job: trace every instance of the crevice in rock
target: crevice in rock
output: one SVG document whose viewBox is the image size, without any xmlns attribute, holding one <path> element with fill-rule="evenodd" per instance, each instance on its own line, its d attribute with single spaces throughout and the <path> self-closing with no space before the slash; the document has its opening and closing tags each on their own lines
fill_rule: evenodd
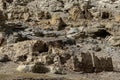
<svg viewBox="0 0 120 80">
<path fill-rule="evenodd" d="M 6 0 L 6 2 L 11 3 L 14 1 L 12 0 Z"/>
<path fill-rule="evenodd" d="M 99 30 L 98 31 L 94 33 L 94 37 L 99 37 L 104 38 L 111 35 L 109 32 L 103 29 Z"/>
<path fill-rule="evenodd" d="M 40 53 L 43 52 L 48 52 L 49 49 L 47 44 L 46 44 L 42 47 L 44 47 L 44 49 L 39 51 Z"/>
<path fill-rule="evenodd" d="M 19 56 L 17 60 L 18 61 L 22 61 L 22 62 L 26 61 L 27 57 L 27 55 L 21 55 L 23 56 Z"/>
<path fill-rule="evenodd" d="M 82 12 L 82 13 L 84 17 L 84 19 L 92 19 L 93 17 L 93 15 L 87 10 L 83 11 Z"/>
</svg>

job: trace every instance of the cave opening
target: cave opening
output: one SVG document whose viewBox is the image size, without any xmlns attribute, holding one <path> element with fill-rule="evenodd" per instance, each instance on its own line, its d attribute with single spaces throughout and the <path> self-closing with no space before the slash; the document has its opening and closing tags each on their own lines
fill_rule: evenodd
<svg viewBox="0 0 120 80">
<path fill-rule="evenodd" d="M 104 38 L 111 35 L 109 32 L 103 29 L 99 30 L 98 31 L 94 33 L 94 37 L 99 37 Z"/>
<path fill-rule="evenodd" d="M 101 18 L 104 19 L 108 19 L 110 16 L 111 15 L 107 12 L 102 12 Z"/>
</svg>

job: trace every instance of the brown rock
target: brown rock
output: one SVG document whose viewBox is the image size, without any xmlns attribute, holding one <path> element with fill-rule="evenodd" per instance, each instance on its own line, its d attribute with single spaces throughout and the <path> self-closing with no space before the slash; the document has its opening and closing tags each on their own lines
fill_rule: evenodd
<svg viewBox="0 0 120 80">
<path fill-rule="evenodd" d="M 0 58 L 0 62 L 6 62 L 10 61 L 9 57 L 6 55 L 1 55 Z"/>
<path fill-rule="evenodd" d="M 70 17 L 72 20 L 83 19 L 92 19 L 93 15 L 92 17 L 91 11 L 90 13 L 87 9 L 83 10 L 85 9 L 82 10 L 79 6 L 75 6 L 69 10 Z"/>
<path fill-rule="evenodd" d="M 45 73 L 49 72 L 49 69 L 46 67 L 44 67 L 46 66 L 41 63 L 35 63 L 35 65 L 33 67 L 32 72 L 35 73 Z"/>
<path fill-rule="evenodd" d="M 84 72 L 94 72 L 93 69 L 93 62 L 92 55 L 89 53 L 82 53 L 81 56 L 82 58 L 81 65 L 82 63 L 81 67 Z"/>
<path fill-rule="evenodd" d="M 81 5 L 80 8 L 81 6 L 81 14 L 83 14 L 83 18 L 88 19 L 92 19 L 93 17 L 92 13 L 89 11 L 89 10 L 91 6 L 90 3 L 91 5 L 91 1 L 89 0 L 88 1 L 84 1 Z"/>
<path fill-rule="evenodd" d="M 72 56 L 67 62 L 65 65 L 66 65 L 66 66 L 69 71 L 78 71 L 78 72 L 82 70 L 80 66 L 80 63 L 77 57 L 76 56 Z"/>
<path fill-rule="evenodd" d="M 5 43 L 5 35 L 2 31 L 0 34 L 0 46 L 3 46 Z"/>
<path fill-rule="evenodd" d="M 4 25 L 5 21 L 7 20 L 7 16 L 1 11 L 0 12 L 0 22 L 1 20 L 0 25 Z"/>
<path fill-rule="evenodd" d="M 50 19 L 51 17 L 50 13 L 48 12 L 43 11 L 39 11 L 35 14 L 36 20 L 40 21 L 38 20 L 42 19 Z"/>
<path fill-rule="evenodd" d="M 5 40 L 4 38 L 0 38 L 0 46 L 2 46 Z"/>
<path fill-rule="evenodd" d="M 56 14 L 55 13 L 52 17 L 51 21 L 50 22 L 51 25 L 56 26 L 57 31 L 58 30 L 61 30 L 65 28 L 66 25 L 62 18 L 58 15 Z"/>
<path fill-rule="evenodd" d="M 86 73 L 100 72 L 105 71 L 113 71 L 113 67 L 112 58 L 110 57 L 105 57 L 93 54 L 89 53 L 81 53 L 81 57 L 76 58 L 78 57 L 74 56 L 72 56 L 68 61 L 67 59 L 67 63 L 65 65 L 67 70 L 72 71 L 78 71 L 78 72 L 82 71 Z"/>
<path fill-rule="evenodd" d="M 76 6 L 75 6 L 69 10 L 70 18 L 74 20 L 76 20 L 82 17 L 83 15 L 82 16 L 80 7 Z"/>
<path fill-rule="evenodd" d="M 93 63 L 94 67 L 94 71 L 96 72 L 107 71 L 113 71 L 113 67 L 112 58 L 110 57 L 98 57 L 93 54 L 93 58 L 94 62 L 93 61 L 94 65 Z"/>
</svg>

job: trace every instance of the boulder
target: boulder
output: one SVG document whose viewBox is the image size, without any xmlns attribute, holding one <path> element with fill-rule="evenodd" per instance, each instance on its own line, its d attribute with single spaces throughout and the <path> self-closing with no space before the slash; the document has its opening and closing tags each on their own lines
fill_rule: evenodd
<svg viewBox="0 0 120 80">
<path fill-rule="evenodd" d="M 67 63 L 65 64 L 68 71 L 74 71 L 78 72 L 82 70 L 80 66 L 80 62 L 77 57 L 78 56 L 71 56 L 71 58 L 65 62 Z"/>
<path fill-rule="evenodd" d="M 16 70 L 20 72 L 27 72 L 40 73 L 45 73 L 49 72 L 49 69 L 45 67 L 42 63 L 35 63 L 31 64 L 23 64 L 18 66 Z"/>
<path fill-rule="evenodd" d="M 113 62 L 111 57 L 98 57 L 93 54 L 94 64 L 94 70 L 95 72 L 108 71 L 113 71 Z"/>
<path fill-rule="evenodd" d="M 115 21 L 119 22 L 120 20 L 120 13 L 115 15 L 114 16 Z"/>
<path fill-rule="evenodd" d="M 45 52 L 49 49 L 48 48 L 45 42 L 37 40 L 28 40 L 30 41 L 25 41 L 14 44 L 9 44 L 4 46 L 0 48 L 0 55 L 4 54 L 8 56 L 11 60 L 16 61 L 26 61 L 28 57 L 28 55 L 32 55 L 30 56 L 34 55 L 38 55 L 40 54 L 38 53 Z"/>
<path fill-rule="evenodd" d="M 81 53 L 82 60 L 81 61 L 81 65 L 82 63 L 81 68 L 83 72 L 85 72 L 89 73 L 90 72 L 94 72 L 93 68 L 94 70 L 93 62 L 94 62 L 92 58 L 92 55 L 89 53 Z"/>
<path fill-rule="evenodd" d="M 31 72 L 33 68 L 34 64 L 30 65 L 19 65 L 16 70 L 20 72 Z"/>
<path fill-rule="evenodd" d="M 5 33 L 4 32 L 0 32 L 0 46 L 3 46 L 4 45 L 6 41 L 5 40 Z"/>
<path fill-rule="evenodd" d="M 27 12 L 23 14 L 24 21 L 28 21 L 30 19 L 30 15 L 29 12 Z M 7 15 L 9 16 L 9 14 Z M 11 16 L 11 13 L 10 14 Z M 10 19 L 11 18 L 9 18 L 9 19 Z"/>
<path fill-rule="evenodd" d="M 54 65 L 50 65 L 52 66 L 48 66 L 48 67 L 50 71 L 50 73 L 55 74 L 65 74 L 65 73 L 62 68 L 59 67 Z"/>
<path fill-rule="evenodd" d="M 85 33 L 81 31 L 77 28 L 70 28 L 70 29 L 67 33 L 67 37 L 71 39 L 77 39 L 85 37 Z"/>
<path fill-rule="evenodd" d="M 35 65 L 33 67 L 32 72 L 35 73 L 45 73 L 49 72 L 49 69 L 47 67 L 46 68 L 44 64 L 40 63 L 35 63 Z"/>
<path fill-rule="evenodd" d="M 9 57 L 6 55 L 1 55 L 0 58 L 0 62 L 6 62 L 10 61 Z"/>
<path fill-rule="evenodd" d="M 81 18 L 83 15 L 82 13 L 81 15 L 81 10 L 79 6 L 75 6 L 69 10 L 70 17 L 72 20 L 76 20 Z"/>
<path fill-rule="evenodd" d="M 47 65 L 53 64 L 54 63 L 53 60 L 54 57 L 51 56 L 47 54 L 46 55 L 42 55 L 38 57 L 38 61 Z"/>
<path fill-rule="evenodd" d="M 91 8 L 91 1 L 89 0 L 84 1 L 80 6 L 81 8 L 81 13 L 83 14 L 83 18 L 86 19 L 92 19 L 93 17 L 92 13 L 88 10 Z"/>
<path fill-rule="evenodd" d="M 92 17 L 92 13 L 87 9 L 90 7 L 86 6 L 88 4 L 82 4 L 81 6 L 77 5 L 72 7 L 69 11 L 70 17 L 72 20 L 85 19 L 92 19 L 93 15 Z"/>
<path fill-rule="evenodd" d="M 4 26 L 6 19 L 7 21 L 7 16 L 3 13 L 4 12 L 0 10 L 0 26 Z M 0 28 L 0 30 L 1 30 L 1 29 Z"/>
<path fill-rule="evenodd" d="M 50 22 L 51 25 L 56 27 L 57 30 L 61 30 L 65 28 L 66 24 L 63 20 L 58 14 L 54 14 L 52 17 L 51 21 Z"/>
<path fill-rule="evenodd" d="M 81 55 L 79 56 L 72 56 L 69 60 L 65 61 L 67 62 L 65 65 L 66 69 L 69 71 L 73 71 L 80 72 L 81 71 L 87 73 L 99 72 L 106 71 L 113 71 L 113 63 L 112 58 L 108 56 L 109 57 L 107 57 L 96 55 L 93 53 L 81 53 Z"/>
<path fill-rule="evenodd" d="M 120 46 L 120 36 L 111 36 L 108 40 L 110 44 L 110 45 L 115 46 Z"/>
</svg>

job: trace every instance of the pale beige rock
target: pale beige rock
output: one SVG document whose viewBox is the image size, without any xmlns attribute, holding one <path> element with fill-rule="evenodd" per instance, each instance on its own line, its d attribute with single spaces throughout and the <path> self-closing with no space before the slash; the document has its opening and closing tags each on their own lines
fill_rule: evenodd
<svg viewBox="0 0 120 80">
<path fill-rule="evenodd" d="M 119 14 L 114 16 L 115 20 L 115 21 L 120 22 L 120 12 Z"/>
<path fill-rule="evenodd" d="M 61 70 L 63 69 L 59 67 L 54 65 L 50 65 L 52 66 L 48 66 L 48 67 L 50 71 L 50 73 L 55 74 L 65 74 L 63 70 Z"/>
<path fill-rule="evenodd" d="M 82 69 L 80 65 L 80 61 L 78 60 L 77 56 L 71 56 L 71 58 L 67 61 L 66 65 L 65 63 L 67 69 L 70 71 L 82 71 Z"/>
<path fill-rule="evenodd" d="M 110 37 L 108 41 L 109 41 L 109 43 L 113 46 L 120 46 L 120 36 L 114 36 Z"/>
<path fill-rule="evenodd" d="M 3 5 L 3 0 L 0 0 L 0 10 L 3 10 L 4 6 Z"/>
<path fill-rule="evenodd" d="M 34 65 L 34 64 L 30 65 L 19 65 L 16 70 L 20 72 L 31 72 Z"/>
<path fill-rule="evenodd" d="M 4 54 L 8 55 L 9 58 L 14 61 L 26 61 L 28 56 L 31 55 L 32 56 L 33 55 L 37 55 L 41 52 L 45 52 L 43 51 L 47 49 L 45 46 L 46 45 L 43 41 L 35 40 L 31 40 L 29 41 L 25 41 L 14 44 L 12 44 L 6 45 L 0 48 L 0 54 Z"/>
<path fill-rule="evenodd" d="M 28 21 L 30 16 L 30 14 L 28 13 L 24 13 L 23 16 L 25 21 Z"/>
</svg>

